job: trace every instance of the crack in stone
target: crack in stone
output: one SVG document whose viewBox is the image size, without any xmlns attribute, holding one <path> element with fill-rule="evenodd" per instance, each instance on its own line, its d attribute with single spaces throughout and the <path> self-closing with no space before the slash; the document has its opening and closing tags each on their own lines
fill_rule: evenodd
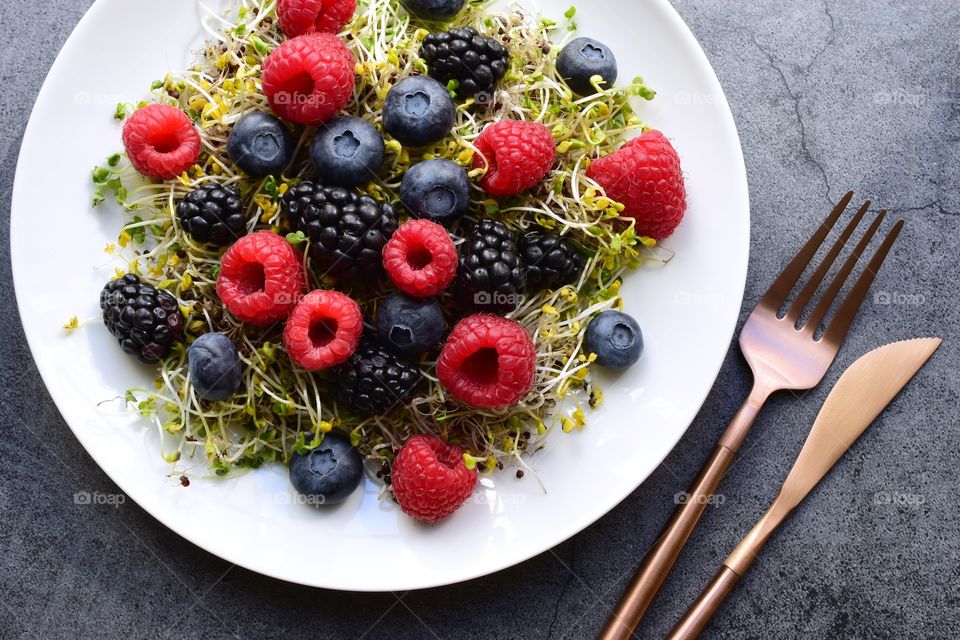
<svg viewBox="0 0 960 640">
<path fill-rule="evenodd" d="M 815 53 L 810 62 L 802 68 L 805 74 L 835 41 L 836 33 L 836 22 L 827 0 L 823 1 L 823 10 L 828 20 L 829 26 L 827 37 L 822 47 Z"/>
<path fill-rule="evenodd" d="M 924 211 L 933 208 L 939 215 L 950 216 L 960 216 L 960 212 L 947 210 L 943 205 L 941 200 L 937 199 L 926 204 L 902 208 L 888 207 L 884 208 L 890 213 L 894 213 L 899 214 Z"/>
<path fill-rule="evenodd" d="M 777 63 L 773 55 L 762 46 L 757 39 L 755 34 L 751 33 L 750 36 L 755 46 L 767 60 L 770 67 L 779 77 L 793 105 L 793 110 L 799 127 L 800 145 L 804 159 L 814 166 L 821 175 L 825 189 L 825 196 L 828 203 L 832 203 L 831 194 L 832 190 L 825 167 L 813 155 L 808 145 L 806 127 L 801 113 L 800 104 L 801 97 L 799 93 L 792 90 L 783 69 Z"/>
</svg>

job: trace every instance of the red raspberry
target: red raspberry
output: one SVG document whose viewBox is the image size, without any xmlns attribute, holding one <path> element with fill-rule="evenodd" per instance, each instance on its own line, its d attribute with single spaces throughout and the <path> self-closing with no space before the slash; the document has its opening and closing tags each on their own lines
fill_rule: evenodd
<svg viewBox="0 0 960 640">
<path fill-rule="evenodd" d="M 556 154 L 553 137 L 548 128 L 541 124 L 532 122 L 504 120 L 486 126 L 476 140 L 475 145 L 480 153 L 473 157 L 473 168 L 487 167 L 487 171 L 480 181 L 480 186 L 493 196 L 510 196 L 529 190 L 539 182 L 552 167 Z"/>
<path fill-rule="evenodd" d="M 305 125 L 318 125 L 331 119 L 348 102 L 355 84 L 354 59 L 344 43 L 333 33 L 315 33 L 296 37 L 284 42 L 263 60 L 262 88 L 274 112 L 283 120 Z"/>
<path fill-rule="evenodd" d="M 286 318 L 306 288 L 306 282 L 300 256 L 286 240 L 277 234 L 264 230 L 242 237 L 225 252 L 221 260 L 221 267 L 216 287 L 219 296 L 229 311 L 240 320 L 251 324 L 266 325 Z"/>
<path fill-rule="evenodd" d="M 586 175 L 603 187 L 607 197 L 626 206 L 622 214 L 636 219 L 635 229 L 637 233 L 659 240 L 669 236 L 681 222 L 686 208 L 685 191 L 679 158 L 671 143 L 658 130 L 648 130 L 625 144 L 618 150 L 593 162 Z"/>
<path fill-rule="evenodd" d="M 420 219 L 408 221 L 401 225 L 383 248 L 383 265 L 389 277 L 401 291 L 415 297 L 427 297 L 438 294 L 448 287 L 456 275 L 458 260 L 457 251 L 447 231 L 440 225 L 429 220 Z"/>
<path fill-rule="evenodd" d="M 339 33 L 353 16 L 357 5 L 356 0 L 278 0 L 276 10 L 282 30 L 289 37 L 294 37 L 308 33 L 317 32 Z"/>
<path fill-rule="evenodd" d="M 359 305 L 349 297 L 337 291 L 315 290 L 308 294 L 295 306 L 286 323 L 284 333 L 284 345 L 293 362 L 309 371 L 318 371 L 341 363 L 348 359 L 356 349 L 363 329 L 363 318 Z"/>
<path fill-rule="evenodd" d="M 516 403 L 532 386 L 536 365 L 536 350 L 533 342 L 521 325 L 515 321 L 491 314 L 480 313 L 466 317 L 455 326 L 443 347 L 436 365 L 437 375 L 442 385 L 456 398 L 474 407 L 492 409 L 504 408 Z"/>
<path fill-rule="evenodd" d="M 198 161 L 201 150 L 201 138 L 190 118 L 181 110 L 165 104 L 150 104 L 134 112 L 124 124 L 122 138 L 126 153 L 133 166 L 138 172 L 147 177 L 167 180 L 180 175 Z"/>
<path fill-rule="evenodd" d="M 477 471 L 466 468 L 462 451 L 458 446 L 447 444 L 435 435 L 417 435 L 410 438 L 399 452 L 392 466 L 391 479 L 394 494 L 404 513 L 426 522 L 436 522 L 445 518 L 458 509 L 471 495 L 477 481 Z"/>
</svg>

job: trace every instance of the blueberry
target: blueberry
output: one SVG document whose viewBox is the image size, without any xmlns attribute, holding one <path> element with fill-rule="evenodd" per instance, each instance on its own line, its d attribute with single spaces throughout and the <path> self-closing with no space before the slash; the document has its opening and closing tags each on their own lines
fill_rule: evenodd
<svg viewBox="0 0 960 640">
<path fill-rule="evenodd" d="M 289 467 L 289 476 L 291 483 L 297 492 L 306 498 L 308 502 L 316 506 L 337 504 L 345 500 L 360 484 L 363 476 L 363 462 L 360 455 L 347 437 L 331 431 L 325 435 L 320 445 L 305 454 L 294 452 Z"/>
<path fill-rule="evenodd" d="M 418 355 L 430 349 L 439 343 L 443 335 L 445 326 L 442 311 L 438 303 L 433 300 L 416 299 L 400 293 L 395 293 L 387 297 L 378 307 L 376 317 L 378 333 L 383 340 L 397 352 L 407 355 Z"/>
<path fill-rule="evenodd" d="M 616 60 L 612 52 L 607 46 L 596 40 L 582 37 L 573 40 L 563 47 L 556 61 L 557 70 L 574 93 L 581 95 L 589 95 L 597 93 L 589 79 L 595 75 L 601 76 L 605 83 L 604 87 L 608 88 L 615 83 L 617 76 L 617 65 Z"/>
<path fill-rule="evenodd" d="M 207 333 L 196 339 L 188 349 L 189 371 L 191 380 L 196 392 L 201 398 L 214 401 L 225 400 L 235 393 L 241 384 L 241 365 L 238 352 L 232 341 L 221 333 Z"/>
<path fill-rule="evenodd" d="M 271 174 L 278 174 L 293 160 L 294 142 L 289 131 L 281 121 L 272 115 L 262 112 L 251 112 L 244 116 L 234 124 L 228 139 L 227 151 L 231 161 L 252 178 L 262 178 Z"/>
<path fill-rule="evenodd" d="M 465 3 L 465 0 L 400 0 L 401 3 L 408 12 L 423 20 L 445 20 L 453 17 L 461 10 Z"/>
<path fill-rule="evenodd" d="M 605 367 L 617 370 L 627 369 L 639 360 L 643 350 L 643 340 L 640 327 L 634 318 L 619 311 L 607 310 L 595 317 L 588 326 L 585 339 L 586 350 L 597 355 L 596 362 Z"/>
<path fill-rule="evenodd" d="M 427 76 L 412 76 L 403 79 L 390 89 L 385 100 L 382 112 L 383 121 L 385 130 L 404 145 L 418 147 L 433 143 L 441 139 L 451 131 L 455 120 L 455 109 L 453 101 L 445 87 L 435 80 Z"/>
<path fill-rule="evenodd" d="M 352 116 L 340 116 L 321 126 L 313 140 L 310 149 L 310 156 L 313 166 L 325 184 L 349 188 L 363 185 L 374 179 L 383 164 L 385 149 L 383 138 L 371 124 L 361 118 Z"/>
<path fill-rule="evenodd" d="M 416 164 L 404 174 L 400 188 L 400 198 L 403 205 L 414 217 L 427 219 L 440 223 L 451 222 L 468 211 L 470 200 L 470 183 L 466 171 L 458 165 L 446 159 L 431 159 Z"/>
</svg>

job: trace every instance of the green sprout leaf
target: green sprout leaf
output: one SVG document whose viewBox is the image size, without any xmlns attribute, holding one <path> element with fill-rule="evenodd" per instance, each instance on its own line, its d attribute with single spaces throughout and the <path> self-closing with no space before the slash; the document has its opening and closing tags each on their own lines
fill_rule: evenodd
<svg viewBox="0 0 960 640">
<path fill-rule="evenodd" d="M 130 112 L 132 107 L 129 103 L 119 103 L 116 107 L 114 114 L 114 119 L 120 121 L 124 120 L 128 116 Z"/>
<path fill-rule="evenodd" d="M 131 238 L 139 244 L 143 244 L 146 238 L 146 233 L 144 227 L 140 226 L 135 226 L 144 221 L 138 216 L 134 216 L 130 224 L 126 225 L 123 229 L 129 234 Z"/>
<path fill-rule="evenodd" d="M 275 178 L 273 175 L 269 175 L 265 180 L 263 188 L 263 192 L 275 198 L 279 197 L 279 191 L 277 183 Z"/>
<path fill-rule="evenodd" d="M 96 166 L 92 172 L 92 178 L 95 185 L 105 185 L 110 178 L 112 174 L 110 170 L 104 167 Z"/>
<path fill-rule="evenodd" d="M 251 36 L 250 40 L 249 40 L 252 45 L 257 53 L 262 56 L 265 56 L 270 53 L 271 50 L 268 44 L 257 36 Z"/>
</svg>

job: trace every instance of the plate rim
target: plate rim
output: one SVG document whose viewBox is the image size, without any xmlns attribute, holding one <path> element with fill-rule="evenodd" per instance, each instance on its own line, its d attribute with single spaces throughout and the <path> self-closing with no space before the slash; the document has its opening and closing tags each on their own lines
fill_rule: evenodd
<svg viewBox="0 0 960 640">
<path fill-rule="evenodd" d="M 462 574 L 452 579 L 446 578 L 417 583 L 412 587 L 408 582 L 364 588 L 333 586 L 295 579 L 272 570 L 270 564 L 259 565 L 213 548 L 201 541 L 199 537 L 177 526 L 163 514 L 146 508 L 137 498 L 138 490 L 131 491 L 128 480 L 117 477 L 100 462 L 87 444 L 82 430 L 67 418 L 66 400 L 46 382 L 52 375 L 36 357 L 36 336 L 25 321 L 20 270 L 14 258 L 13 244 L 23 224 L 22 217 L 13 214 L 19 210 L 22 177 L 21 166 L 27 142 L 34 137 L 34 129 L 39 126 L 34 117 L 37 106 L 51 90 L 50 79 L 51 71 L 59 65 L 71 45 L 108 6 L 108 0 L 95 0 L 74 27 L 52 63 L 38 93 L 23 133 L 11 195 L 9 243 L 11 247 L 11 272 L 18 312 L 28 347 L 49 396 L 53 401 L 61 417 L 89 456 L 120 490 L 132 498 L 151 517 L 179 536 L 214 556 L 259 574 L 287 582 L 315 588 L 326 588 L 352 592 L 381 592 L 439 587 L 464 582 L 495 573 L 524 562 L 572 538 L 615 509 L 655 472 L 689 429 L 715 385 L 729 349 L 724 352 L 709 376 L 713 381 L 698 400 L 692 402 L 697 408 L 691 418 L 649 472 L 632 486 L 627 483 L 618 491 L 609 508 L 592 516 L 565 535 L 552 541 L 550 546 L 511 557 L 505 561 L 485 564 L 482 569 Z M 686 34 L 685 45 L 709 73 L 709 81 L 722 107 L 723 135 L 732 141 L 731 149 L 736 155 L 737 182 L 730 188 L 739 192 L 737 198 L 742 200 L 746 209 L 746 250 L 736 267 L 740 274 L 735 291 L 738 302 L 736 313 L 726 320 L 726 329 L 720 333 L 727 336 L 728 343 L 733 339 L 742 309 L 751 250 L 751 213 L 746 167 L 739 133 L 723 88 L 698 39 L 668 0 L 652 0 L 651 4 L 659 8 L 676 29 Z"/>
</svg>

